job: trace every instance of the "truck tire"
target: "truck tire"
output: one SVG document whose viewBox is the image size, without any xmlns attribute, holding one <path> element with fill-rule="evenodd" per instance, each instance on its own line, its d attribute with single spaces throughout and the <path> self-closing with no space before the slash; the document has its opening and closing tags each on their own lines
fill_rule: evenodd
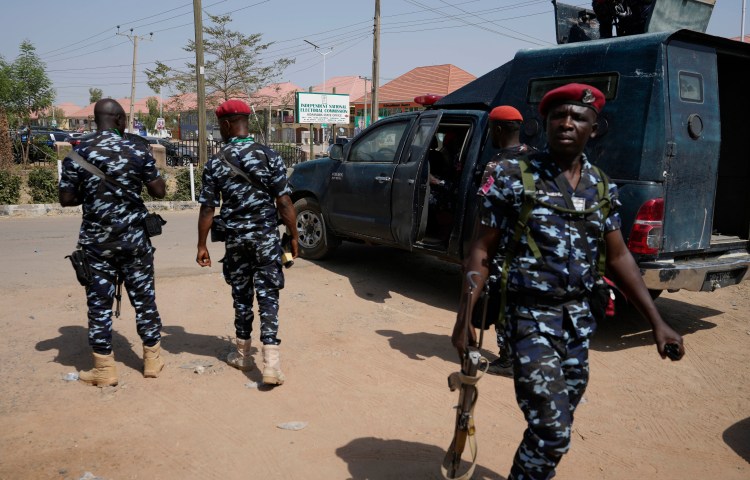
<svg viewBox="0 0 750 480">
<path fill-rule="evenodd" d="M 325 224 L 321 209 L 317 201 L 313 198 L 309 197 L 305 197 L 295 202 L 294 205 L 296 212 L 296 222 L 299 235 L 299 240 L 300 256 L 306 259 L 315 260 L 322 259 L 328 256 L 337 248 L 340 243 L 340 239 L 331 233 Z"/>
</svg>

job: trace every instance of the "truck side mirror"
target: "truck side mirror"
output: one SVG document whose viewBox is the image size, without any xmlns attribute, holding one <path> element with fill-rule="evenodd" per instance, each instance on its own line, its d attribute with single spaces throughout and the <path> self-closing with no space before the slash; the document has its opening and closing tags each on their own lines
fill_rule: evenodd
<svg viewBox="0 0 750 480">
<path fill-rule="evenodd" d="M 339 161 L 343 160 L 344 155 L 343 154 L 343 145 L 339 144 L 334 144 L 330 146 L 329 156 L 331 159 Z"/>
</svg>

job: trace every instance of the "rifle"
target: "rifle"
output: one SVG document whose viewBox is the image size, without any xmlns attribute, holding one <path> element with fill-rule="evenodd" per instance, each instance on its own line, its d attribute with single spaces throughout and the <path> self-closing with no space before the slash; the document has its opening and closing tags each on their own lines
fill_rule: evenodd
<svg viewBox="0 0 750 480">
<path fill-rule="evenodd" d="M 454 434 L 453 439 L 444 459 L 441 468 L 444 479 L 466 480 L 471 478 L 476 467 L 477 449 L 473 411 L 478 398 L 477 383 L 487 370 L 489 363 L 481 354 L 480 350 L 483 337 L 483 329 L 481 330 L 478 347 L 468 347 L 462 358 L 461 371 L 452 373 L 448 378 L 448 386 L 451 391 L 459 390 L 459 399 L 457 407 Z M 477 286 L 472 277 L 479 272 L 471 271 L 466 274 L 468 287 L 464 312 L 464 319 L 467 329 L 473 328 L 471 322 L 471 300 L 474 290 Z M 464 474 L 457 476 L 461 461 L 461 457 L 468 441 L 472 456 L 471 465 Z M 486 319 L 487 301 L 487 294 L 483 302 L 484 316 Z M 479 368 L 483 362 L 484 368 Z"/>
</svg>

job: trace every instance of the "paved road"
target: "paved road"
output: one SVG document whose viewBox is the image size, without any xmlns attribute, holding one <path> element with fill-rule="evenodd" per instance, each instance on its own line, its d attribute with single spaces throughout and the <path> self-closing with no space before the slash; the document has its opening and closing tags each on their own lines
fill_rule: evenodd
<svg viewBox="0 0 750 480">
<path fill-rule="evenodd" d="M 80 216 L 70 215 L 23 218 L 0 218 L 0 230 L 2 234 L 0 245 L 3 257 L 3 274 L 0 278 L 0 287 L 7 288 L 53 286 L 75 280 L 73 271 L 68 259 L 63 258 L 75 249 L 80 223 Z M 168 223 L 164 228 L 164 234 L 151 240 L 156 248 L 157 276 L 197 275 L 208 273 L 195 264 L 195 248 L 197 241 L 197 210 L 192 211 L 167 211 L 159 212 Z"/>
</svg>

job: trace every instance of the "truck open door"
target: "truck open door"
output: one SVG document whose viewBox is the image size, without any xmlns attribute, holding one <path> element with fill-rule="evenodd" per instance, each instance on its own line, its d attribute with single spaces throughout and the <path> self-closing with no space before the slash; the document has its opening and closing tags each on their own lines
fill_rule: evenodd
<svg viewBox="0 0 750 480">
<path fill-rule="evenodd" d="M 427 160 L 428 149 L 438 127 L 442 116 L 442 111 L 427 111 L 420 116 L 410 143 L 406 145 L 400 164 L 396 167 L 392 192 L 393 198 L 403 199 L 392 203 L 392 221 L 391 226 L 394 239 L 399 245 L 410 250 L 417 239 L 424 235 L 427 224 L 427 204 L 430 196 L 429 175 L 429 164 Z M 411 202 L 404 201 L 412 198 Z"/>
</svg>

